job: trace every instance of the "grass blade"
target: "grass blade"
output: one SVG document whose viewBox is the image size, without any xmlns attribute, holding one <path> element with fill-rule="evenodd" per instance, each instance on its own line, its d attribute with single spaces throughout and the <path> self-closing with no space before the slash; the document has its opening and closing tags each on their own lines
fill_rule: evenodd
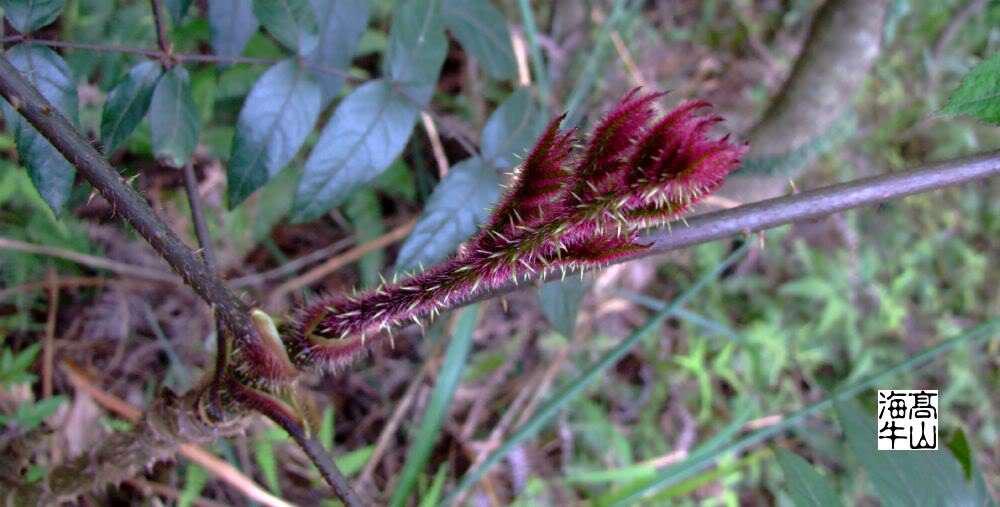
<svg viewBox="0 0 1000 507">
<path fill-rule="evenodd" d="M 550 106 L 551 90 L 544 61 L 541 53 L 537 26 L 529 0 L 519 0 L 518 4 L 519 6 L 523 26 L 531 58 L 531 62 L 541 101 L 546 108 Z"/>
<path fill-rule="evenodd" d="M 423 469 L 438 438 L 443 420 L 447 413 L 454 394 L 466 365 L 469 352 L 471 350 L 473 333 L 479 318 L 479 305 L 472 305 L 462 310 L 458 317 L 455 331 L 446 351 L 443 363 L 425 412 L 416 435 L 409 450 L 402 473 L 390 501 L 391 507 L 404 505 L 415 485 L 419 474 Z"/>
<path fill-rule="evenodd" d="M 785 431 L 803 421 L 808 417 L 829 408 L 837 400 L 849 398 L 894 375 L 922 367 L 937 357 L 956 348 L 961 345 L 987 339 L 1000 337 L 996 333 L 1000 325 L 1000 318 L 994 318 L 957 337 L 947 340 L 908 359 L 871 376 L 840 388 L 818 402 L 796 411 L 777 424 L 751 433 L 740 439 L 709 454 L 694 456 L 679 464 L 666 468 L 654 479 L 641 488 L 637 488 L 629 494 L 618 499 L 613 505 L 630 505 L 643 499 L 663 488 L 676 484 L 709 467 L 726 454 L 737 453 Z"/>
<path fill-rule="evenodd" d="M 540 407 L 533 417 L 516 429 L 506 441 L 489 455 L 481 464 L 467 473 L 443 504 L 450 505 L 461 494 L 479 481 L 488 470 L 507 455 L 512 449 L 525 440 L 532 437 L 555 417 L 561 409 L 574 400 L 609 368 L 618 362 L 640 339 L 656 329 L 674 310 L 684 305 L 702 289 L 717 278 L 722 272 L 741 258 L 748 248 L 749 242 L 737 250 L 710 272 L 704 275 L 668 305 L 648 320 L 641 328 L 603 355 L 601 359 L 587 367 L 581 374 L 561 388 Z"/>
</svg>

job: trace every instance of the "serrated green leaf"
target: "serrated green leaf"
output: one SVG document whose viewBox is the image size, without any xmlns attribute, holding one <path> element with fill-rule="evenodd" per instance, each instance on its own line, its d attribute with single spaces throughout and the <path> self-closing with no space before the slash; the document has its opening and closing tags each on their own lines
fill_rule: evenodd
<svg viewBox="0 0 1000 507">
<path fill-rule="evenodd" d="M 395 13 L 390 31 L 387 53 L 383 62 L 383 73 L 391 80 L 403 86 L 404 92 L 411 100 L 422 106 L 430 100 L 447 52 L 447 41 L 443 29 L 439 0 L 403 0 L 400 6 Z"/>
<path fill-rule="evenodd" d="M 210 28 L 212 48 L 215 54 L 225 57 L 235 57 L 241 54 L 250 38 L 257 30 L 259 23 L 257 18 L 254 14 L 251 0 L 213 0 L 208 3 L 208 17 Z"/>
<path fill-rule="evenodd" d="M 505 169 L 515 167 L 519 162 L 518 157 L 524 154 L 541 133 L 546 118 L 527 88 L 520 88 L 515 91 L 491 114 L 484 127 L 481 140 L 482 156 L 495 167 Z"/>
<path fill-rule="evenodd" d="M 200 125 L 197 108 L 192 97 L 188 72 L 178 64 L 163 74 L 155 86 L 149 110 L 149 118 L 154 155 L 164 163 L 173 167 L 181 167 L 189 161 L 197 144 Z"/>
<path fill-rule="evenodd" d="M 13 27 L 22 34 L 28 34 L 53 22 L 59 15 L 64 6 L 65 0 L 0 0 L 0 5 L 3 9 L 5 16 Z"/>
<path fill-rule="evenodd" d="M 970 116 L 991 124 L 1000 125 L 1000 53 L 996 53 L 976 66 L 964 76 L 960 85 L 950 96 L 947 103 L 942 112 L 946 114 Z"/>
<path fill-rule="evenodd" d="M 308 0 L 253 0 L 253 11 L 256 17 L 269 33 L 285 46 L 301 55 L 305 55 L 312 51 L 316 48 L 318 40 L 318 29 L 315 14 Z"/>
<path fill-rule="evenodd" d="M 421 265 L 428 266 L 449 256 L 460 243 L 472 235 L 486 219 L 493 204 L 498 200 L 501 190 L 501 181 L 496 171 L 484 164 L 480 158 L 472 157 L 452 166 L 445 178 L 436 186 L 413 230 L 400 249 L 396 265 L 396 271 L 410 271 Z"/>
<path fill-rule="evenodd" d="M 489 75 L 496 79 L 514 79 L 517 69 L 506 18 L 489 0 L 443 0 L 443 21 L 445 26 L 458 40 L 464 49 L 475 57 Z"/>
<path fill-rule="evenodd" d="M 146 61 L 134 66 L 109 93 L 103 110 L 101 122 L 101 138 L 105 153 L 111 153 L 130 135 L 143 119 L 148 111 L 156 84 L 163 73 L 162 67 L 155 61 Z"/>
<path fill-rule="evenodd" d="M 878 451 L 877 446 L 875 416 L 864 411 L 856 401 L 847 400 L 835 403 L 836 412 L 847 441 L 847 446 L 861 464 L 883 505 L 887 507 L 900 506 L 974 505 L 974 492 L 965 479 L 958 461 L 945 450 L 894 451 Z"/>
<path fill-rule="evenodd" d="M 21 164 L 26 167 L 33 184 L 47 204 L 58 214 L 63 208 L 70 195 L 75 175 L 75 169 L 46 139 L 4 101 L 0 101 L 8 128 L 13 133 Z M 67 65 L 59 55 L 47 47 L 28 44 L 19 44 L 7 50 L 6 57 L 40 93 L 73 123 L 77 122 L 78 110 L 76 84 Z"/>
<path fill-rule="evenodd" d="M 306 59 L 311 65 L 320 69 L 314 71 L 314 77 L 322 88 L 324 105 L 335 98 L 340 91 L 344 80 L 343 75 L 325 70 L 332 69 L 347 71 L 362 35 L 366 29 L 370 14 L 370 8 L 368 0 L 310 0 L 318 23 L 319 41 L 315 49 Z"/>
<path fill-rule="evenodd" d="M 304 69 L 293 60 L 284 60 L 271 67 L 255 84 L 246 98 L 240 112 L 228 167 L 228 182 L 227 195 L 230 208 L 234 207 L 280 172 L 296 154 L 315 125 L 321 106 L 321 88 Z"/>
<path fill-rule="evenodd" d="M 333 207 L 342 204 L 353 191 L 374 179 L 386 169 L 401 152 L 410 136 L 416 121 L 418 110 L 412 102 L 398 93 L 390 83 L 375 79 L 357 88 L 341 102 L 324 128 L 315 147 L 307 159 L 292 208 L 293 219 L 301 222 L 319 217 Z"/>
<path fill-rule="evenodd" d="M 573 337 L 580 304 L 587 290 L 586 284 L 577 277 L 572 276 L 562 280 L 556 280 L 545 283 L 538 290 L 539 304 L 546 318 L 555 330 L 567 338 Z"/>
<path fill-rule="evenodd" d="M 797 507 L 832 507 L 841 505 L 841 501 L 826 478 L 821 475 L 803 458 L 782 448 L 777 448 L 776 453 L 776 458 L 785 476 L 786 488 L 791 498 Z"/>
<path fill-rule="evenodd" d="M 171 17 L 175 25 L 180 24 L 189 9 L 192 0 L 164 0 L 164 5 Z"/>
</svg>

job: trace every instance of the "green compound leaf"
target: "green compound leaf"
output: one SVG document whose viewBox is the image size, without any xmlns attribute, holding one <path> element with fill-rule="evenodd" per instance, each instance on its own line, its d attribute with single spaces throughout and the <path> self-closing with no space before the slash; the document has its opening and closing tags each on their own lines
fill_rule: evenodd
<svg viewBox="0 0 1000 507">
<path fill-rule="evenodd" d="M 149 109 L 154 89 L 163 72 L 162 68 L 157 62 L 147 61 L 134 66 L 124 77 L 109 93 L 103 110 L 101 122 L 101 139 L 105 153 L 111 153 L 128 137 L 141 122 Z"/>
<path fill-rule="evenodd" d="M 445 26 L 458 40 L 464 49 L 477 59 L 489 75 L 496 79 L 514 79 L 517 71 L 510 35 L 505 17 L 489 0 L 443 0 L 443 21 Z"/>
<path fill-rule="evenodd" d="M 503 169 L 511 168 L 519 163 L 518 156 L 523 155 L 541 133 L 546 120 L 544 113 L 534 100 L 528 88 L 518 88 L 491 115 L 483 129 L 481 142 L 482 156 L 495 167 Z"/>
<path fill-rule="evenodd" d="M 380 80 L 373 80 L 357 88 L 340 103 L 321 133 L 318 142 L 306 162 L 292 208 L 293 220 L 301 222 L 319 217 L 335 206 L 342 204 L 350 194 L 382 173 L 401 152 L 410 136 L 416 121 L 418 110 L 412 101 L 399 94 L 390 83 Z"/>
<path fill-rule="evenodd" d="M 391 26 L 387 51 L 383 64 L 383 72 L 389 79 L 402 86 L 406 95 L 418 105 L 425 105 L 431 97 L 447 52 L 447 40 L 444 33 L 440 10 L 440 2 L 436 0 L 404 0 L 397 10 Z"/>
<path fill-rule="evenodd" d="M 1000 52 L 982 62 L 965 75 L 960 85 L 951 95 L 942 112 L 946 114 L 970 116 L 991 124 L 1000 125 Z"/>
<path fill-rule="evenodd" d="M 403 244 L 398 255 L 396 267 L 397 271 L 410 271 L 422 265 L 428 266 L 445 258 L 452 253 L 461 242 L 470 237 L 487 218 L 490 209 L 500 197 L 501 181 L 496 171 L 489 167 L 479 158 L 473 157 L 454 165 L 442 181 L 436 186 L 412 232 Z"/>
<path fill-rule="evenodd" d="M 65 0 L 0 0 L 0 6 L 4 11 L 5 16 L 13 27 L 22 34 L 28 34 L 53 22 L 59 15 L 64 6 Z"/>
<path fill-rule="evenodd" d="M 786 485 L 789 495 L 797 507 L 834 507 L 843 504 L 826 478 L 819 474 L 805 459 L 780 447 L 776 452 L 776 458 L 784 473 Z"/>
<path fill-rule="evenodd" d="M 213 0 L 208 3 L 208 18 L 210 29 L 212 47 L 215 54 L 225 57 L 235 57 L 241 54 L 252 35 L 257 31 L 259 23 L 253 11 L 251 0 Z"/>
<path fill-rule="evenodd" d="M 165 164 L 174 167 L 181 167 L 189 161 L 197 144 L 200 125 L 197 107 L 192 97 L 189 74 L 183 67 L 177 65 L 162 75 L 154 90 L 150 106 L 149 117 L 154 155 Z"/>
<path fill-rule="evenodd" d="M 301 55 L 306 55 L 316 48 L 318 41 L 318 27 L 316 21 L 316 16 L 308 0 L 253 0 L 253 12 L 270 34 L 285 46 Z"/>
<path fill-rule="evenodd" d="M 328 70 L 339 70 L 346 73 L 359 42 L 366 29 L 370 13 L 369 1 L 364 0 L 312 0 L 311 4 L 316 14 L 319 26 L 319 41 L 315 49 L 307 58 L 308 62 L 319 69 L 314 71 L 314 77 L 323 89 L 323 103 L 327 103 L 337 96 L 343 84 L 343 75 Z"/>
<path fill-rule="evenodd" d="M 257 81 L 246 98 L 240 112 L 228 167 L 228 201 L 230 208 L 234 207 L 280 172 L 297 153 L 315 124 L 321 108 L 321 89 L 305 69 L 292 60 L 284 60 L 271 67 Z"/>
<path fill-rule="evenodd" d="M 75 175 L 74 167 L 17 112 L 4 101 L 2 107 L 7 126 L 13 134 L 20 161 L 27 169 L 32 182 L 46 203 L 58 214 L 64 207 L 70 195 Z M 59 55 L 47 47 L 27 44 L 20 44 L 7 50 L 6 57 L 40 93 L 73 123 L 77 123 L 78 109 L 76 84 L 67 65 Z"/>
</svg>

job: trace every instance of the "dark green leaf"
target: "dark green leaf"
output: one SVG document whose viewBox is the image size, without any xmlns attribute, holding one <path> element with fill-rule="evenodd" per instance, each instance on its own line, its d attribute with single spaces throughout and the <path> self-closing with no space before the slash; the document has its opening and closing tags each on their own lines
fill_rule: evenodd
<svg viewBox="0 0 1000 507">
<path fill-rule="evenodd" d="M 1000 53 L 996 53 L 978 65 L 965 75 L 960 85 L 951 95 L 942 112 L 955 115 L 968 115 L 989 123 L 1000 125 Z"/>
<path fill-rule="evenodd" d="M 134 66 L 125 76 L 108 94 L 102 115 L 101 124 L 101 138 L 105 153 L 111 153 L 126 139 L 139 124 L 145 116 L 149 108 L 155 86 L 163 72 L 162 68 L 157 62 L 147 61 Z"/>
<path fill-rule="evenodd" d="M 192 0 L 164 0 L 164 4 L 172 19 L 175 25 L 180 23 L 186 14 L 190 6 Z"/>
<path fill-rule="evenodd" d="M 957 429 L 950 437 L 947 446 L 951 453 L 959 462 L 962 468 L 964 476 L 967 481 L 971 480 L 975 498 L 975 505 L 980 506 L 995 506 L 997 502 L 989 495 L 984 478 L 978 467 L 974 453 L 972 448 L 961 429 Z"/>
<path fill-rule="evenodd" d="M 475 57 L 490 76 L 497 79 L 513 79 L 517 71 L 510 35 L 504 15 L 487 0 L 443 0 L 443 21 L 445 26 L 461 44 L 464 49 Z"/>
<path fill-rule="evenodd" d="M 501 182 L 497 172 L 484 164 L 481 159 L 473 157 L 454 165 L 442 181 L 436 186 L 412 232 L 401 247 L 396 266 L 397 271 L 409 271 L 421 265 L 428 266 L 449 256 L 460 243 L 472 235 L 488 216 L 489 210 L 500 196 Z"/>
<path fill-rule="evenodd" d="M 253 12 L 251 0 L 213 0 L 208 3 L 208 18 L 210 26 L 212 47 L 215 54 L 225 57 L 235 57 L 241 54 L 250 38 L 257 30 L 259 23 Z"/>
<path fill-rule="evenodd" d="M 230 207 L 234 207 L 276 175 L 296 154 L 315 125 L 321 106 L 321 92 L 319 86 L 303 68 L 294 61 L 286 60 L 274 65 L 257 81 L 246 98 L 239 117 L 228 167 L 228 202 Z"/>
<path fill-rule="evenodd" d="M 14 136 L 21 164 L 27 168 L 33 184 L 47 204 L 57 213 L 62 210 L 71 193 L 75 172 L 73 166 L 42 136 L 5 102 L 2 102 L 6 123 Z M 6 57 L 41 93 L 61 113 L 76 124 L 78 112 L 76 84 L 67 65 L 58 54 L 46 47 L 21 43 L 7 50 Z"/>
<path fill-rule="evenodd" d="M 538 289 L 539 303 L 543 313 L 555 330 L 567 338 L 573 337 L 580 304 L 587 290 L 586 284 L 577 277 L 571 276 L 563 280 L 556 280 L 545 283 Z"/>
<path fill-rule="evenodd" d="M 4 11 L 5 16 L 13 27 L 22 34 L 28 34 L 53 22 L 59 15 L 64 5 L 65 0 L 0 0 L 0 6 Z"/>
<path fill-rule="evenodd" d="M 821 475 L 805 460 L 799 456 L 779 447 L 776 451 L 776 457 L 785 477 L 786 487 L 791 498 L 797 507 L 831 507 L 841 505 L 841 501 L 827 480 Z"/>
<path fill-rule="evenodd" d="M 200 125 L 197 108 L 192 97 L 188 72 L 178 64 L 163 74 L 156 85 L 150 105 L 149 117 L 154 155 L 165 164 L 175 167 L 181 167 L 188 162 L 197 144 Z"/>
<path fill-rule="evenodd" d="M 341 102 L 323 130 L 315 147 L 307 160 L 293 205 L 292 213 L 294 220 L 303 221 L 319 217 L 333 207 L 342 204 L 353 191 L 374 179 L 390 165 L 403 149 L 415 125 L 418 109 L 411 101 L 399 95 L 387 81 L 373 80 L 357 88 Z"/>
<path fill-rule="evenodd" d="M 961 467 L 956 459 L 945 450 L 895 451 L 879 451 L 877 447 L 875 415 L 866 413 L 856 401 L 848 400 L 835 403 L 837 415 L 846 437 L 848 448 L 861 464 L 884 506 L 904 506 L 973 505 L 974 493 L 964 478 Z"/>
<path fill-rule="evenodd" d="M 321 84 L 325 104 L 337 96 L 343 83 L 343 75 L 324 69 L 334 69 L 346 72 L 360 40 L 367 26 L 370 13 L 369 1 L 365 0 L 310 0 L 319 26 L 319 41 L 315 49 L 308 57 L 309 63 L 320 69 L 314 71 L 314 77 Z"/>
<path fill-rule="evenodd" d="M 958 461 L 962 467 L 964 476 L 968 479 L 972 477 L 972 470 L 974 463 L 974 457 L 972 456 L 971 449 L 963 431 L 958 430 L 952 434 L 947 443 L 947 447 Z"/>
<path fill-rule="evenodd" d="M 403 0 L 401 5 L 396 11 L 390 32 L 387 53 L 383 62 L 383 73 L 391 80 L 404 85 L 407 96 L 421 106 L 426 104 L 431 97 L 447 52 L 447 42 L 441 21 L 439 0 Z"/>
<path fill-rule="evenodd" d="M 517 156 L 523 155 L 541 133 L 545 120 L 543 113 L 533 99 L 529 90 L 525 88 L 520 88 L 510 95 L 493 113 L 487 121 L 482 133 L 482 156 L 496 167 L 505 169 L 513 167 L 519 163 Z"/>
<path fill-rule="evenodd" d="M 318 41 L 318 29 L 316 21 L 316 17 L 308 0 L 253 0 L 253 12 L 270 34 L 285 46 L 301 55 L 305 55 L 314 50 Z"/>
</svg>

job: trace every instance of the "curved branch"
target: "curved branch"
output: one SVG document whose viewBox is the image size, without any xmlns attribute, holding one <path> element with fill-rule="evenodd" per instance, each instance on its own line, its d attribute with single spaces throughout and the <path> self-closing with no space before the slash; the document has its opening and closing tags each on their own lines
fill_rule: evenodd
<svg viewBox="0 0 1000 507">
<path fill-rule="evenodd" d="M 54 108 L 20 73 L 4 56 L 0 56 L 0 94 L 69 161 L 150 244 L 197 294 L 214 307 L 222 321 L 238 340 L 254 340 L 256 334 L 249 317 L 249 307 L 225 287 L 223 283 L 193 251 L 172 231 L 164 224 L 141 196 L 126 183 L 108 162 L 67 119 Z"/>
</svg>

